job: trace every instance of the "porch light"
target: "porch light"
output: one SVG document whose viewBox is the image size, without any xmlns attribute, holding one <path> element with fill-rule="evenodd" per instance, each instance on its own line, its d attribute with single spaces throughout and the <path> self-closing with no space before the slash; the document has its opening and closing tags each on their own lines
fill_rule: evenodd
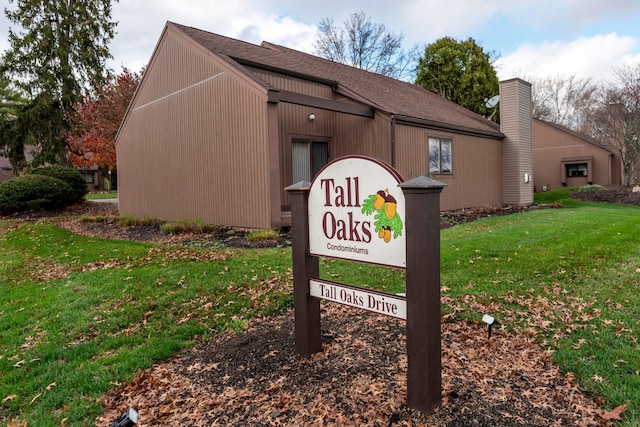
<svg viewBox="0 0 640 427">
<path fill-rule="evenodd" d="M 308 118 L 309 122 L 312 122 L 313 123 L 316 117 L 314 113 L 310 113 L 312 114 L 309 114 Z"/>
</svg>

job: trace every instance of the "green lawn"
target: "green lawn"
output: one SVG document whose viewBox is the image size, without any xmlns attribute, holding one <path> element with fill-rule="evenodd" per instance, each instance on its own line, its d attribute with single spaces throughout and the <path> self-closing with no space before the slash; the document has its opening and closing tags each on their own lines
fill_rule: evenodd
<svg viewBox="0 0 640 427">
<path fill-rule="evenodd" d="M 209 251 L 76 236 L 45 221 L 21 223 L 0 220 L 0 423 L 5 425 L 15 418 L 39 426 L 82 426 L 102 411 L 97 399 L 115 384 L 131 379 L 137 371 L 193 345 L 195 338 L 241 327 L 251 316 L 276 314 L 292 304 L 290 249 L 230 250 Z M 640 425 L 640 291 L 640 208 L 565 201 L 565 209 L 542 209 L 514 215 L 491 218 L 442 231 L 442 302 L 447 321 L 479 321 L 484 313 L 491 313 L 501 324 L 520 333 L 533 335 L 540 344 L 555 350 L 555 361 L 564 372 L 573 372 L 584 387 L 603 398 L 608 409 L 627 403 L 629 408 L 622 414 L 628 425 Z M 385 289 L 391 292 L 404 291 L 403 271 L 326 259 L 321 262 L 322 275 L 333 280 Z M 544 197 L 566 198 L 566 193 L 548 194 Z"/>
<path fill-rule="evenodd" d="M 111 199 L 116 199 L 118 196 L 117 191 L 112 191 L 114 192 L 103 192 L 89 193 L 84 196 L 85 200 L 90 200 Z"/>
</svg>

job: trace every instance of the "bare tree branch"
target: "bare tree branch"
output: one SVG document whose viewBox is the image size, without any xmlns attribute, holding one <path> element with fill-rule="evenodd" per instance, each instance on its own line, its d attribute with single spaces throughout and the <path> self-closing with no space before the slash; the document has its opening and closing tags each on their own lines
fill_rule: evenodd
<svg viewBox="0 0 640 427">
<path fill-rule="evenodd" d="M 323 18 L 319 23 L 314 43 L 315 53 L 323 58 L 380 74 L 400 79 L 412 79 L 415 73 L 415 66 L 418 54 L 418 46 L 406 51 L 402 48 L 403 35 L 393 33 L 383 24 L 375 23 L 362 12 L 352 14 L 343 21 L 342 27 L 337 27 L 332 18 Z"/>
</svg>

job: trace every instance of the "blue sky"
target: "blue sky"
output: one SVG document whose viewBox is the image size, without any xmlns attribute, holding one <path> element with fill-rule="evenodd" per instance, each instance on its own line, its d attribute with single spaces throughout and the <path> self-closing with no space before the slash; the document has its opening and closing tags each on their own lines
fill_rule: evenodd
<svg viewBox="0 0 640 427">
<path fill-rule="evenodd" d="M 317 22 L 328 16 L 340 23 L 353 12 L 363 11 L 376 22 L 385 24 L 393 32 L 404 34 L 406 47 L 430 43 L 445 35 L 459 39 L 474 38 L 485 50 L 499 55 L 496 66 L 500 80 L 515 77 L 546 77 L 574 75 L 581 78 L 590 78 L 599 82 L 611 79 L 613 67 L 640 64 L 640 0 L 400 0 L 336 1 L 302 2 L 295 0 L 123 0 L 113 4 L 113 19 L 119 22 L 116 37 L 110 46 L 114 59 L 107 65 L 118 71 L 122 65 L 138 71 L 149 59 L 167 20 L 258 44 L 264 40 L 312 53 Z M 3 14 L 0 18 L 0 51 L 7 49 L 7 21 Z M 7 0 L 0 0 L 0 5 L 12 7 Z"/>
</svg>

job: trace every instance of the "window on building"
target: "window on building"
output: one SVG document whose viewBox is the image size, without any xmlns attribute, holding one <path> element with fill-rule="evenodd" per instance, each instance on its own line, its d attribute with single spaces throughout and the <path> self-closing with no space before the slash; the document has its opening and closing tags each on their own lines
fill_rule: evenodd
<svg viewBox="0 0 640 427">
<path fill-rule="evenodd" d="M 442 138 L 429 138 L 429 172 L 433 174 L 452 174 L 452 153 L 451 140 Z"/>
<path fill-rule="evenodd" d="M 293 184 L 304 180 L 311 181 L 315 175 L 319 172 L 321 168 L 327 164 L 329 160 L 328 146 L 328 142 L 294 140 L 292 143 L 292 156 Z"/>
<path fill-rule="evenodd" d="M 587 163 L 580 163 L 576 164 L 566 164 L 566 173 L 567 177 L 584 177 L 588 176 L 588 174 Z"/>
<path fill-rule="evenodd" d="M 92 173 L 84 173 L 84 177 L 86 182 L 89 184 L 93 183 L 94 181 L 94 174 Z"/>
</svg>

